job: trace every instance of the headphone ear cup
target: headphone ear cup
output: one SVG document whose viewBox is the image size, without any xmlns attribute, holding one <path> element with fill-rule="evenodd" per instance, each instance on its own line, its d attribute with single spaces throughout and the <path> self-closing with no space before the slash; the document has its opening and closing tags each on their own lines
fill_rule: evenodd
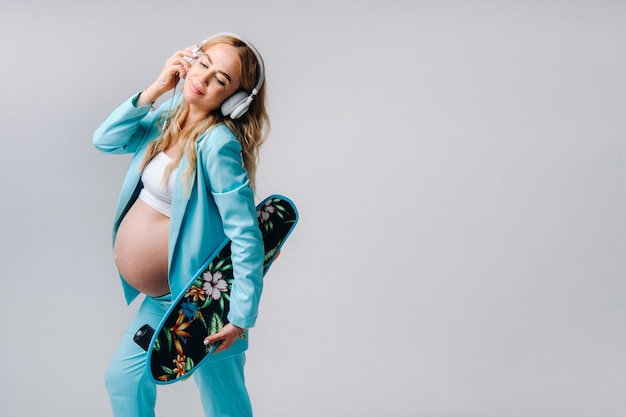
<svg viewBox="0 0 626 417">
<path fill-rule="evenodd" d="M 232 95 L 223 102 L 221 106 L 221 113 L 225 116 L 232 116 L 233 112 L 238 109 L 241 105 L 245 103 L 247 98 L 249 94 L 245 91 L 238 91 Z M 247 105 L 246 108 L 242 113 L 237 115 L 237 117 L 241 116 L 247 109 Z"/>
<path fill-rule="evenodd" d="M 231 119 L 235 120 L 239 118 L 245 114 L 248 110 L 253 100 L 252 96 L 248 96 L 245 100 L 245 101 L 235 108 L 230 115 Z"/>
</svg>

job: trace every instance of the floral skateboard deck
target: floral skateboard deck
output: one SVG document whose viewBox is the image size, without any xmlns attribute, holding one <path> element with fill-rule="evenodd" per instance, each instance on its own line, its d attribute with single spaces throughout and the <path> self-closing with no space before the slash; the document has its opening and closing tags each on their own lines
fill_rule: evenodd
<svg viewBox="0 0 626 417">
<path fill-rule="evenodd" d="M 217 333 L 228 323 L 229 297 L 234 278 L 231 258 L 230 241 L 226 240 L 190 282 L 187 290 L 176 298 L 156 330 L 147 325 L 138 330 L 134 338 L 135 342 L 148 352 L 147 366 L 154 381 L 160 384 L 172 383 L 187 378 L 195 368 L 211 354 L 217 345 L 204 346 L 206 336 Z M 298 221 L 298 215 L 295 205 L 288 199 L 279 195 L 271 195 L 257 206 L 257 217 L 263 237 L 265 252 L 263 274 L 265 274 L 278 255 L 282 246 Z"/>
</svg>

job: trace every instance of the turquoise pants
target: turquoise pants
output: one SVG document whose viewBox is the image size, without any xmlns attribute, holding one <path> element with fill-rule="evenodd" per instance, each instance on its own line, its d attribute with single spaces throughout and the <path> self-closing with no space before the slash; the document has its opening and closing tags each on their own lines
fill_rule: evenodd
<svg viewBox="0 0 626 417">
<path fill-rule="evenodd" d="M 147 353 L 133 341 L 134 333 L 144 324 L 149 324 L 155 329 L 171 304 L 171 295 L 156 298 L 146 297 L 123 337 L 105 375 L 105 381 L 113 411 L 115 417 L 153 417 L 156 400 L 157 388 L 147 373 Z M 252 417 L 251 406 L 244 379 L 245 352 L 210 362 L 205 362 L 192 374 L 199 389 L 203 408 L 207 417 Z M 181 403 L 186 400 L 181 397 Z"/>
</svg>

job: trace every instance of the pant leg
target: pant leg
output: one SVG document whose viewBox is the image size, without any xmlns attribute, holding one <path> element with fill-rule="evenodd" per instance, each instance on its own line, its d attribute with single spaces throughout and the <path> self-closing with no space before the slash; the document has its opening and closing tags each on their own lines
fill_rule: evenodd
<svg viewBox="0 0 626 417">
<path fill-rule="evenodd" d="M 135 316 L 126 330 L 116 352 L 113 357 L 105 376 L 105 383 L 108 391 L 114 417 L 153 417 L 156 400 L 156 385 L 149 377 L 146 364 L 147 353 L 133 341 L 133 337 L 138 329 L 144 324 L 148 324 L 156 328 L 171 303 L 171 295 L 160 297 L 146 297 Z"/>
<path fill-rule="evenodd" d="M 200 390 L 200 395 L 204 411 L 206 417 L 252 417 L 251 404 L 245 384 L 244 373 L 245 353 L 235 355 L 215 361 L 203 363 L 194 373 L 195 380 Z"/>
</svg>

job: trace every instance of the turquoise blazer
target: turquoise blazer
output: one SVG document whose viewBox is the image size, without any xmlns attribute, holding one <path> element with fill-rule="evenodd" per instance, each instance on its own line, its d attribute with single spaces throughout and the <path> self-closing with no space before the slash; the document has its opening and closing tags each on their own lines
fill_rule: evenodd
<svg viewBox="0 0 626 417">
<path fill-rule="evenodd" d="M 170 289 L 174 297 L 184 291 L 191 278 L 195 276 L 208 258 L 228 236 L 231 241 L 234 281 L 231 291 L 228 319 L 234 325 L 245 328 L 253 327 L 257 318 L 259 302 L 263 285 L 262 273 L 264 252 L 262 237 L 257 222 L 253 191 L 250 186 L 247 172 L 243 166 L 241 145 L 234 133 L 225 124 L 219 124 L 199 137 L 197 143 L 197 167 L 190 194 L 186 193 L 182 178 L 177 178 L 173 193 L 170 226 L 168 263 Z M 160 130 L 156 122 L 164 107 L 152 112 L 149 106 L 136 107 L 137 93 L 117 108 L 93 134 L 93 143 L 96 148 L 107 153 L 120 154 L 133 153 L 132 159 L 121 190 L 116 210 L 113 231 L 113 242 L 122 219 L 137 197 L 141 187 L 139 166 L 145 154 L 148 144 L 159 137 Z M 126 300 L 130 304 L 140 293 L 128 284 L 120 274 Z M 187 158 L 183 157 L 176 176 L 181 176 L 188 166 Z"/>
</svg>

